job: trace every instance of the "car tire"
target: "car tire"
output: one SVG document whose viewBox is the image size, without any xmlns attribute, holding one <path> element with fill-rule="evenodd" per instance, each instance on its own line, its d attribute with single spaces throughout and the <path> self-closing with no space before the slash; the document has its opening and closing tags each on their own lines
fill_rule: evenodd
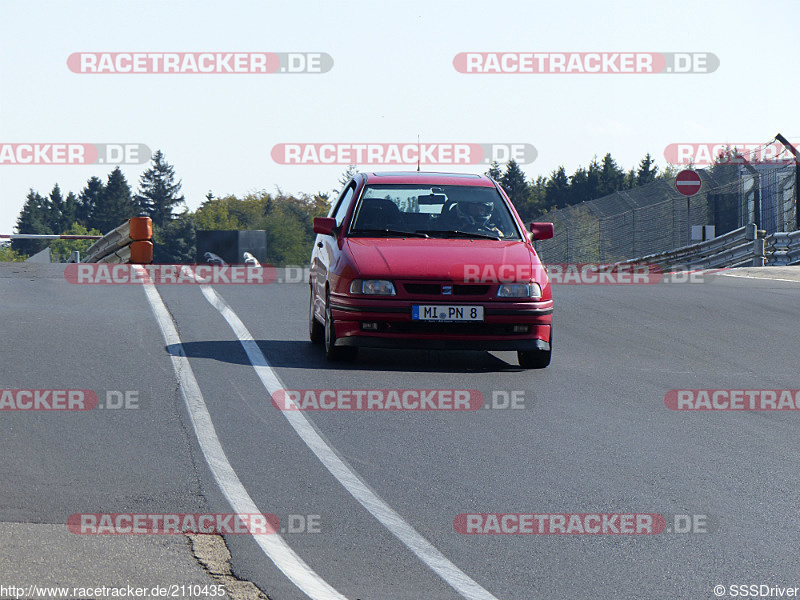
<svg viewBox="0 0 800 600">
<path fill-rule="evenodd" d="M 551 328 L 550 341 L 550 350 L 544 350 L 518 351 L 518 361 L 521 368 L 528 369 L 542 369 L 548 367 L 551 361 L 552 343 L 552 330 Z"/>
<path fill-rule="evenodd" d="M 323 344 L 325 340 L 325 327 L 314 317 L 314 294 L 312 288 L 311 293 L 309 307 L 309 335 L 310 341 L 314 344 Z"/>
<path fill-rule="evenodd" d="M 336 337 L 330 301 L 330 295 L 329 291 L 326 295 L 325 313 L 326 319 L 324 330 L 324 341 L 326 358 L 330 361 L 351 361 L 356 358 L 358 349 L 357 347 L 343 346 L 335 346 Z"/>
</svg>

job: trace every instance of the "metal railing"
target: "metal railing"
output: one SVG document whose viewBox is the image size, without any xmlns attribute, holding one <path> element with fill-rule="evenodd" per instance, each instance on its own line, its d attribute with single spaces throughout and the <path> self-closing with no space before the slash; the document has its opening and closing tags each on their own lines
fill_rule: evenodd
<svg viewBox="0 0 800 600">
<path fill-rule="evenodd" d="M 749 224 L 711 240 L 690 245 L 670 251 L 652 254 L 616 263 L 617 264 L 639 264 L 658 265 L 665 270 L 681 269 L 689 270 L 744 266 L 764 266 L 766 262 L 766 242 L 763 230 L 758 230 L 755 224 Z M 800 252 L 799 242 L 796 251 Z"/>
<path fill-rule="evenodd" d="M 134 217 L 121 225 L 98 240 L 87 249 L 82 262 L 87 263 L 138 263 L 149 264 L 152 260 L 152 220 L 148 217 Z"/>
<path fill-rule="evenodd" d="M 765 242 L 769 266 L 778 266 L 795 265 L 800 264 L 800 231 L 796 231 L 789 233 L 783 233 L 779 232 L 767 237 Z"/>
</svg>

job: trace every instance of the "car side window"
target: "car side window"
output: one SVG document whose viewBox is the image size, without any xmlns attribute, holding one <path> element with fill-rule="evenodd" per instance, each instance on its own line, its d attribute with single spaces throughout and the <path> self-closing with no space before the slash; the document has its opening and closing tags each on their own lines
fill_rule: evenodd
<svg viewBox="0 0 800 600">
<path fill-rule="evenodd" d="M 353 197 L 355 188 L 355 184 L 351 184 L 344 193 L 341 198 L 335 212 L 334 217 L 337 227 L 341 227 L 341 226 L 346 215 Z"/>
</svg>

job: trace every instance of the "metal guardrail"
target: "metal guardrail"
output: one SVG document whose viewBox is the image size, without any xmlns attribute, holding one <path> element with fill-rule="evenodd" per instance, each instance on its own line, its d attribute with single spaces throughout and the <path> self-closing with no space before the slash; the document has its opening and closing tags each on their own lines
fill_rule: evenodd
<svg viewBox="0 0 800 600">
<path fill-rule="evenodd" d="M 800 264 L 800 231 L 796 231 L 789 233 L 783 233 L 779 232 L 767 237 L 765 241 L 769 265 L 782 266 Z"/>
<path fill-rule="evenodd" d="M 134 217 L 108 233 L 88 248 L 82 262 L 87 263 L 142 263 L 147 264 L 152 262 L 152 222 L 149 217 Z"/>
<path fill-rule="evenodd" d="M 694 244 L 666 252 L 658 253 L 623 261 L 615 264 L 641 264 L 658 265 L 665 270 L 680 268 L 685 270 L 745 266 L 764 266 L 766 261 L 764 230 L 758 230 L 754 224 L 750 224 L 708 241 Z"/>
</svg>

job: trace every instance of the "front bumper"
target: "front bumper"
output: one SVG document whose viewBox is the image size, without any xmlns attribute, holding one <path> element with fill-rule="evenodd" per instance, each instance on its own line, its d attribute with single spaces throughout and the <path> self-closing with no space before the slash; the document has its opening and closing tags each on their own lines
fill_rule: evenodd
<svg viewBox="0 0 800 600">
<path fill-rule="evenodd" d="M 382 348 L 418 348 L 472 350 L 549 350 L 553 307 L 553 301 L 472 301 L 461 299 L 457 301 L 392 299 L 373 299 L 346 297 L 336 297 L 331 303 L 337 345 Z M 469 305 L 480 305 L 484 307 L 484 320 L 479 322 L 428 322 L 411 319 L 412 308 L 414 304 Z M 365 322 L 376 329 L 364 330 Z"/>
<path fill-rule="evenodd" d="M 550 351 L 550 343 L 539 339 L 512 339 L 500 340 L 464 339 L 454 340 L 438 338 L 434 339 L 391 337 L 383 337 L 356 334 L 343 338 L 336 339 L 336 346 L 347 346 L 373 348 L 402 349 L 464 350 L 505 351 L 524 351 L 533 350 Z"/>
</svg>

